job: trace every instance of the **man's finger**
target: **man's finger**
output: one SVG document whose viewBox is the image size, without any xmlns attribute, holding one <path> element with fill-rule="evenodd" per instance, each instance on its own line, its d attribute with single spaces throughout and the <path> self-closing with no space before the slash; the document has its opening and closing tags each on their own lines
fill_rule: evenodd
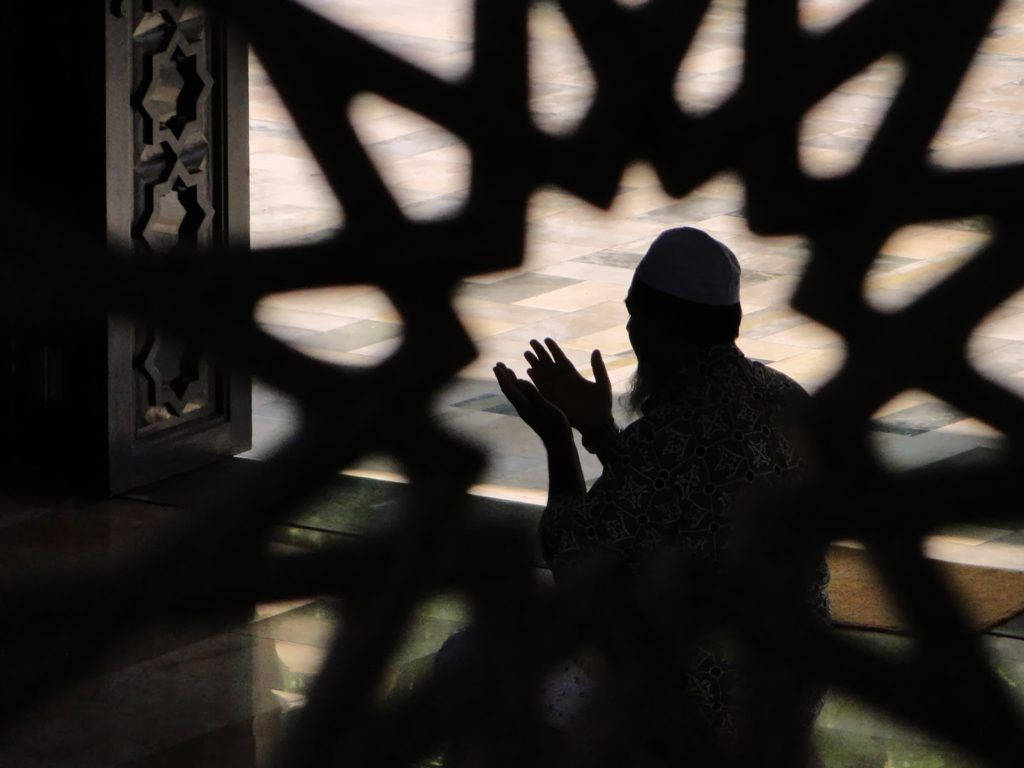
<svg viewBox="0 0 1024 768">
<path fill-rule="evenodd" d="M 552 356 L 555 362 L 561 366 L 569 368 L 575 371 L 575 367 L 567 357 L 556 342 L 550 338 L 546 338 L 545 342 L 550 350 Z"/>
<path fill-rule="evenodd" d="M 591 360 L 591 365 L 596 382 L 604 387 L 611 387 L 610 380 L 600 350 L 596 349 L 592 351 Z"/>
<path fill-rule="evenodd" d="M 545 404 L 550 405 L 549 401 L 546 400 L 534 384 L 526 380 L 518 379 L 516 382 L 521 395 L 524 399 L 534 405 L 541 404 Z"/>
<path fill-rule="evenodd" d="M 514 373 L 504 366 L 499 364 L 499 366 L 495 366 L 494 372 L 500 388 L 512 405 L 516 408 L 517 412 L 521 411 L 522 407 L 528 407 L 528 403 L 521 390 L 518 384 Z"/>
<path fill-rule="evenodd" d="M 529 343 L 535 352 L 538 359 L 544 364 L 553 366 L 554 362 L 545 347 L 538 341 L 532 338 Z"/>
<path fill-rule="evenodd" d="M 524 352 L 524 357 L 532 369 L 537 367 L 541 364 L 536 355 L 529 351 Z"/>
<path fill-rule="evenodd" d="M 504 364 L 499 363 L 492 369 L 503 393 L 508 394 L 510 382 L 510 377 L 514 379 L 514 375 Z"/>
</svg>

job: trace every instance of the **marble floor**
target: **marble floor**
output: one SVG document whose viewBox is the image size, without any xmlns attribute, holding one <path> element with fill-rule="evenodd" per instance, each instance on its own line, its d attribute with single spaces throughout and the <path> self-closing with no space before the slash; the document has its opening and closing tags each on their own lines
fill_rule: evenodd
<svg viewBox="0 0 1024 768">
<path fill-rule="evenodd" d="M 686 223 L 706 230 L 732 247 L 743 267 L 741 297 L 745 315 L 738 344 L 745 353 L 789 375 L 813 392 L 835 372 L 845 356 L 840 337 L 788 307 L 788 300 L 808 255 L 801 237 L 760 237 L 749 232 L 743 215 L 743 187 L 736 177 L 721 175 L 679 201 L 666 195 L 649 167 L 637 163 L 625 171 L 615 203 L 605 212 L 556 189 L 542 189 L 531 199 L 523 268 L 470 277 L 459 287 L 455 304 L 480 353 L 438 398 L 435 411 L 446 426 L 488 448 L 490 462 L 479 492 L 531 502 L 543 499 L 547 472 L 540 442 L 515 416 L 492 379 L 491 368 L 498 359 L 523 372 L 522 353 L 529 339 L 552 336 L 585 371 L 591 349 L 602 349 L 617 393 L 625 390 L 636 363 L 625 332 L 624 296 L 632 271 L 654 237 L 665 228 Z M 320 239 L 344 225 L 344 216 L 256 58 L 250 60 L 252 237 L 255 246 Z M 931 147 L 931 161 L 950 168 L 1024 157 L 1024 0 L 1005 1 Z M 355 130 L 408 217 L 424 219 L 457 209 L 468 188 L 470 156 L 458 138 L 423 118 L 377 96 L 364 94 L 349 109 Z M 257 306 L 256 319 L 270 332 L 311 356 L 344 364 L 371 365 L 388 355 L 403 334 L 400 321 L 386 297 L 372 286 L 295 291 L 268 296 Z M 440 76 L 457 79 L 471 66 L 470 3 L 465 0 L 306 0 L 316 11 Z M 1000 444 L 1000 432 L 923 392 L 908 390 L 878 411 L 872 438 L 883 461 L 898 469 L 945 461 L 975 461 Z M 881 310 L 893 310 L 912 300 L 968 260 L 990 237 L 985 219 L 965 219 L 904 226 L 885 243 L 863 287 L 868 301 Z M 829 95 L 806 116 L 800 136 L 801 161 L 809 173 L 829 175 L 853 166 L 883 116 L 902 75 L 899 60 L 885 57 Z M 593 77 L 558 7 L 541 2 L 530 16 L 531 111 L 540 128 L 554 132 L 571 130 L 593 93 Z M 680 69 L 675 90 L 683 107 L 697 112 L 712 108 L 734 88 L 742 71 L 742 1 L 715 0 Z M 1024 291 L 1006 301 L 977 328 L 967 349 L 977 369 L 1024 395 Z M 991 556 L 993 563 L 1024 568 L 1023 532 L 977 527 L 934 542 L 932 555 L 971 562 Z M 287 398 L 256 383 L 253 457 L 264 457 L 298 428 L 296 409 Z M 857 4 L 857 0 L 803 0 L 802 20 L 810 30 L 825 29 Z M 385 478 L 395 477 L 395 466 L 385 457 L 371 457 L 346 471 Z M 597 461 L 582 451 L 587 478 L 598 475 Z"/>
<path fill-rule="evenodd" d="M 302 706 L 334 634 L 345 621 L 344 609 L 332 599 L 316 598 L 254 605 L 229 617 L 204 618 L 200 604 L 191 619 L 145 627 L 122 635 L 111 625 L 112 644 L 99 666 L 34 709 L 16 708 L 25 717 L 0 729 L 0 768 L 251 768 L 267 765 L 284 728 Z M 0 563 L 20 563 L 43 570 L 55 562 L 74 562 L 81 567 L 131 553 L 173 527 L 181 510 L 167 502 L 176 496 L 185 498 L 207 480 L 190 485 L 188 476 L 155 489 L 85 507 L 67 503 L 36 506 L 0 504 Z M 826 768 L 974 768 L 978 765 L 935 738 L 871 710 L 841 691 L 829 691 L 815 728 L 814 740 Z M 419 604 L 404 639 L 390 658 L 375 695 L 383 703 L 398 701 L 432 668 L 433 656 L 444 640 L 468 622 L 467 606 L 457 594 L 440 594 Z M 984 634 L 981 639 L 995 673 L 1024 712 L 1024 614 Z M 907 651 L 908 639 L 886 633 L 838 630 L 851 640 L 890 654 Z M 307 526 L 276 526 L 269 549 L 288 553 L 311 531 Z M 322 508 L 346 529 L 363 530 L 366 522 Z M 316 543 L 305 542 L 305 548 L 330 546 L 342 535 L 320 530 Z M 0 664 L 0 685 L 12 670 Z"/>
<path fill-rule="evenodd" d="M 459 288 L 455 303 L 480 352 L 437 401 L 437 413 L 446 425 L 490 448 L 491 462 L 483 483 L 497 492 L 535 498 L 547 481 L 540 445 L 509 411 L 490 374 L 495 360 L 523 369 L 522 353 L 529 338 L 553 336 L 583 368 L 593 347 L 602 349 L 617 391 L 625 389 L 636 363 L 625 333 L 624 294 L 635 265 L 655 236 L 665 228 L 685 224 L 705 229 L 734 249 L 743 267 L 741 297 L 745 313 L 739 344 L 745 353 L 795 378 L 812 392 L 831 376 L 844 359 L 844 342 L 831 331 L 792 310 L 787 303 L 808 255 L 800 237 L 759 237 L 748 231 L 743 214 L 743 185 L 734 177 L 722 174 L 681 200 L 667 197 L 648 166 L 630 166 L 611 209 L 604 212 L 556 189 L 542 189 L 531 200 L 523 268 L 468 278 Z M 321 239 L 344 225 L 344 215 L 255 57 L 250 63 L 252 243 L 257 246 Z M 931 148 L 932 162 L 949 168 L 1024 157 L 1024 0 L 1004 4 Z M 407 216 L 421 220 L 458 209 L 468 189 L 470 156 L 458 138 L 423 118 L 377 96 L 365 94 L 355 98 L 349 110 L 356 131 Z M 370 365 L 388 355 L 402 335 L 401 323 L 387 299 L 373 287 L 305 290 L 267 296 L 255 313 L 263 327 L 309 355 L 343 364 Z M 306 0 L 318 12 L 442 77 L 457 78 L 471 66 L 471 4 L 465 0 L 441 0 L 427 4 L 406 0 Z M 899 229 L 882 248 L 863 289 L 869 302 L 883 311 L 903 306 L 969 259 L 990 237 L 983 218 L 925 223 Z M 801 161 L 809 173 L 828 175 L 853 166 L 876 129 L 903 75 L 898 59 L 881 59 L 828 96 L 805 117 L 800 138 Z M 922 392 L 905 392 L 877 413 L 876 445 L 886 461 L 897 467 L 920 465 L 997 445 L 1000 433 Z M 531 111 L 542 130 L 570 131 L 593 94 L 593 77 L 558 7 L 541 2 L 530 16 Z M 685 109 L 705 111 L 726 97 L 742 73 L 742 1 L 715 0 L 679 72 L 676 92 Z M 1005 302 L 978 327 L 967 350 L 972 362 L 983 372 L 1024 395 L 1024 291 Z M 255 456 L 265 455 L 295 428 L 294 412 L 282 396 L 260 388 L 255 402 Z M 851 0 L 803 0 L 802 21 L 812 30 L 827 28 L 858 2 Z M 394 467 L 375 457 L 356 469 L 386 475 Z M 598 466 L 590 460 L 584 470 L 593 478 Z"/>
<path fill-rule="evenodd" d="M 291 716 L 303 706 L 333 634 L 344 618 L 338 605 L 327 598 L 255 605 L 247 619 L 227 628 L 198 625 L 166 631 L 157 641 L 149 636 L 143 653 L 129 641 L 119 644 L 103 665 L 47 702 L 21 722 L 0 734 L 0 767 L 9 768 L 253 768 L 267 765 Z M 980 765 L 935 738 L 886 717 L 836 690 L 828 694 L 813 736 L 825 767 L 834 768 L 973 768 Z M 383 703 L 399 701 L 428 672 L 442 641 L 468 621 L 464 604 L 454 596 L 444 594 L 420 606 L 402 644 L 391 659 L 376 696 Z M 992 665 L 1024 711 L 1024 623 L 1019 619 L 982 639 Z M 908 640 L 883 633 L 841 630 L 847 637 L 887 653 L 905 652 Z M 123 517 L 122 502 L 112 502 L 104 514 Z"/>
</svg>

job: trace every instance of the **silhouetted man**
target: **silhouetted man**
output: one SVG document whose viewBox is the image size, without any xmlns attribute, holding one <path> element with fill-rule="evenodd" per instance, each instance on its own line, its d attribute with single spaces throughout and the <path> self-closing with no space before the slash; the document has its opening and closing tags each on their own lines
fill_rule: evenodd
<svg viewBox="0 0 1024 768">
<path fill-rule="evenodd" d="M 543 440 L 549 459 L 549 498 L 540 525 L 543 552 L 557 582 L 563 582 L 574 570 L 598 554 L 615 560 L 634 574 L 645 568 L 655 553 L 669 548 L 713 572 L 723 564 L 733 529 L 734 502 L 739 491 L 752 486 L 792 483 L 801 477 L 803 462 L 782 422 L 787 400 L 807 397 L 802 388 L 788 377 L 746 357 L 735 345 L 741 318 L 738 260 L 725 245 L 693 227 L 667 230 L 656 239 L 637 268 L 626 299 L 630 318 L 626 328 L 639 365 L 628 400 L 641 417 L 621 430 L 613 421 L 611 385 L 599 350 L 591 355 L 594 382 L 581 376 L 554 340 L 532 341 L 526 354 L 530 384 L 500 362 L 493 369 L 501 388 L 521 416 Z M 684 682 L 686 696 L 713 735 L 726 740 L 736 735 L 736 666 L 714 645 L 701 649 Z M 571 720 L 578 702 L 587 698 L 592 684 L 581 680 L 579 670 L 568 670 L 561 695 L 570 711 L 560 711 L 558 684 L 547 692 L 555 724 Z M 585 487 L 571 428 L 580 431 L 584 447 L 600 458 L 604 471 L 588 492 Z M 815 612 L 827 621 L 824 567 L 812 598 Z M 811 695 L 806 718 L 812 721 L 817 702 Z"/>
</svg>

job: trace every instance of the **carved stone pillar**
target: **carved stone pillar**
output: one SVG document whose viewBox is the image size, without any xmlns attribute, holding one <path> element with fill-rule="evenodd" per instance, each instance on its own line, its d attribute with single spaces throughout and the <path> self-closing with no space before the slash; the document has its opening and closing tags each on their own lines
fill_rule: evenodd
<svg viewBox="0 0 1024 768">
<path fill-rule="evenodd" d="M 118 138 L 114 154 L 108 155 L 108 238 L 117 241 L 124 236 L 136 259 L 172 259 L 176 253 L 222 244 L 245 245 L 248 240 L 248 166 L 247 51 L 245 45 L 200 3 L 170 0 L 134 0 L 108 22 L 107 97 L 109 136 Z M 109 392 L 110 483 L 113 488 L 126 488 L 248 448 L 251 432 L 249 383 L 202 356 L 202 351 L 144 323 L 117 319 L 111 321 L 108 353 L 112 382 Z"/>
<path fill-rule="evenodd" d="M 20 2 L 8 10 L 8 64 L 19 63 L 10 96 L 13 132 L 10 187 L 37 211 L 129 253 L 129 258 L 172 260 L 178 253 L 228 244 L 243 247 L 248 241 L 248 117 L 247 46 L 201 3 L 171 0 L 115 0 L 103 3 L 72 3 L 57 10 L 40 3 Z M 74 476 L 72 484 L 116 493 L 245 450 L 251 442 L 250 382 L 157 327 L 98 311 L 94 321 L 34 334 L 17 327 L 0 328 L 6 426 L 17 438 L 16 460 L 53 475 Z"/>
</svg>

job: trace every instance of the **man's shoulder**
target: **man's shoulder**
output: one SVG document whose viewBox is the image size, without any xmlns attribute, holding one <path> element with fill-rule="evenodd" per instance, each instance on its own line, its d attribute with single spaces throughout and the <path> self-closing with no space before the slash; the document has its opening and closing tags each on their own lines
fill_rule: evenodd
<svg viewBox="0 0 1024 768">
<path fill-rule="evenodd" d="M 800 401 L 809 398 L 807 391 L 796 381 L 787 375 L 761 362 L 747 358 L 747 362 L 750 367 L 752 377 L 756 385 L 767 391 L 771 396 L 788 401 Z"/>
</svg>

